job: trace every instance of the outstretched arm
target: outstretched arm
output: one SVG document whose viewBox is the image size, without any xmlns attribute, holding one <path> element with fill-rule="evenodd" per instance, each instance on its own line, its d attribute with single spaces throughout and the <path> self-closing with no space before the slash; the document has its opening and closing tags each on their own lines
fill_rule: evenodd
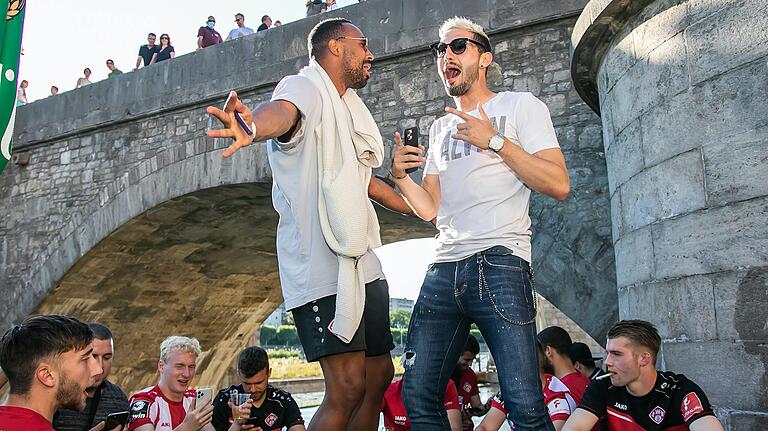
<svg viewBox="0 0 768 431">
<path fill-rule="evenodd" d="M 230 96 L 233 101 L 225 111 L 212 106 L 207 107 L 207 112 L 219 120 L 225 128 L 208 130 L 207 136 L 214 138 L 230 138 L 235 142 L 223 152 L 223 157 L 229 157 L 241 148 L 250 145 L 254 140 L 258 142 L 274 138 L 281 140 L 286 140 L 299 128 L 301 116 L 300 111 L 290 102 L 283 100 L 277 100 L 261 104 L 253 112 L 238 99 L 236 92 L 232 91 Z M 248 135 L 240 126 L 234 117 L 235 110 L 239 113 L 247 125 L 253 125 L 253 135 Z"/>
<path fill-rule="evenodd" d="M 413 211 L 404 198 L 385 182 L 377 177 L 373 176 L 369 184 L 368 193 L 370 199 L 382 206 L 392 211 L 407 215 L 415 215 Z"/>
</svg>

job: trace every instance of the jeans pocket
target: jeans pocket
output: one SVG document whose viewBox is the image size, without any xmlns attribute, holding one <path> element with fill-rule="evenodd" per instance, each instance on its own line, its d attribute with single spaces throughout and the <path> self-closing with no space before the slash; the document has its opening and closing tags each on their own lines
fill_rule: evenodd
<svg viewBox="0 0 768 431">
<path fill-rule="evenodd" d="M 496 256 L 483 256 L 479 266 L 479 286 L 481 299 L 489 301 L 496 315 L 509 324 L 526 325 L 535 321 L 536 312 L 535 291 L 531 282 L 529 273 L 518 257 Z M 507 259 L 495 259 L 503 257 Z"/>
</svg>

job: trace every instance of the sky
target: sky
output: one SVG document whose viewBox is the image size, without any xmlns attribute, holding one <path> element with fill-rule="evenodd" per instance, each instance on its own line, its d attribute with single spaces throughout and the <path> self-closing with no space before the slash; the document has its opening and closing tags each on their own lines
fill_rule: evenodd
<svg viewBox="0 0 768 431">
<path fill-rule="evenodd" d="M 80 2 L 69 0 L 33 0 L 27 2 L 22 45 L 25 52 L 20 61 L 19 82 L 23 79 L 30 81 L 27 93 L 29 102 L 50 96 L 50 85 L 57 85 L 61 92 L 73 89 L 84 68 L 92 69 L 91 82 L 105 79 L 107 75 L 106 60 L 113 59 L 117 68 L 127 73 L 135 67 L 139 46 L 146 43 L 147 33 L 152 32 L 158 36 L 162 33 L 169 33 L 177 56 L 191 52 L 196 48 L 197 30 L 211 14 L 217 19 L 216 30 L 225 38 L 229 31 L 235 27 L 234 13 L 245 14 L 245 25 L 255 30 L 260 24 L 260 17 L 265 14 L 284 23 L 304 18 L 306 14 L 305 0 L 206 1 L 196 0 L 149 1 L 145 0 Z M 337 0 L 340 7 L 354 3 L 358 0 Z"/>
</svg>

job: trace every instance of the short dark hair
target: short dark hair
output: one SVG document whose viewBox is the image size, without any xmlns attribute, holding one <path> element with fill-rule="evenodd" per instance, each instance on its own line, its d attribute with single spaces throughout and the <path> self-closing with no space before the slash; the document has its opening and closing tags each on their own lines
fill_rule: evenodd
<svg viewBox="0 0 768 431">
<path fill-rule="evenodd" d="M 465 343 L 464 347 L 462 352 L 467 352 L 467 351 L 471 352 L 476 355 L 479 353 L 480 349 L 479 343 L 477 339 L 471 334 L 469 334 L 466 342 Z"/>
<path fill-rule="evenodd" d="M 108 59 L 107 58 L 106 63 L 113 63 L 114 65 L 114 61 L 112 59 Z"/>
<path fill-rule="evenodd" d="M 91 322 L 93 323 L 88 323 L 88 327 L 90 328 L 93 333 L 95 339 L 102 340 L 113 340 L 114 338 L 112 333 L 110 329 L 106 326 L 100 323 L 96 322 Z"/>
<path fill-rule="evenodd" d="M 651 352 L 654 362 L 660 349 L 661 339 L 657 329 L 649 322 L 641 320 L 621 320 L 611 327 L 607 335 L 607 339 L 614 339 L 620 337 L 624 337 L 636 344 L 648 348 Z"/>
<path fill-rule="evenodd" d="M 156 37 L 156 34 L 151 32 L 148 34 L 148 38 L 150 36 Z"/>
<path fill-rule="evenodd" d="M 570 336 L 566 330 L 557 326 L 551 326 L 539 332 L 537 337 L 543 348 L 551 347 L 557 351 L 561 355 L 570 358 L 570 355 L 572 340 Z"/>
<path fill-rule="evenodd" d="M 272 19 L 268 16 L 270 15 L 264 15 L 263 17 L 262 15 L 261 22 L 263 23 L 268 19 Z"/>
<path fill-rule="evenodd" d="M 242 18 L 243 19 L 245 18 L 243 14 L 242 13 L 239 13 L 235 14 L 236 19 L 238 16 Z"/>
<path fill-rule="evenodd" d="M 311 30 L 308 36 L 308 50 L 310 58 L 322 58 L 325 53 L 324 49 L 329 41 L 342 36 L 343 24 L 353 24 L 349 20 L 342 18 L 331 18 L 320 22 Z"/>
<path fill-rule="evenodd" d="M 237 367 L 239 373 L 245 378 L 249 378 L 260 372 L 262 370 L 269 367 L 268 353 L 260 347 L 254 346 L 245 348 L 238 356 Z"/>
<path fill-rule="evenodd" d="M 26 318 L 20 325 L 16 325 L 5 333 L 0 341 L 0 366 L 8 378 L 10 385 L 10 394 L 21 395 L 28 393 L 31 387 L 36 368 L 42 360 L 71 351 L 78 351 L 87 347 L 93 341 L 93 334 L 90 328 L 85 324 L 76 319 L 67 316 L 53 315 L 41 315 Z"/>
</svg>

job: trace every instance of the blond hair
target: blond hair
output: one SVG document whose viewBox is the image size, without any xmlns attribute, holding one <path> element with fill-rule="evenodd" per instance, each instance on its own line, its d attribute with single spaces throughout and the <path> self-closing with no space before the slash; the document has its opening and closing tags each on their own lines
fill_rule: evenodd
<svg viewBox="0 0 768 431">
<path fill-rule="evenodd" d="M 453 29 L 460 29 L 468 31 L 479 36 L 480 40 L 477 40 L 490 48 L 490 39 L 484 31 L 482 27 L 465 17 L 456 16 L 445 21 L 441 26 L 439 30 L 439 37 L 442 39 L 447 32 Z"/>
<path fill-rule="evenodd" d="M 183 336 L 169 336 L 161 343 L 160 350 L 160 360 L 167 364 L 169 355 L 174 352 L 183 352 L 194 353 L 197 357 L 202 353 L 199 341 L 196 339 Z"/>
<path fill-rule="evenodd" d="M 442 24 L 439 30 L 439 38 L 442 39 L 449 30 L 456 29 L 466 30 L 474 35 L 473 39 L 481 43 L 485 46 L 487 51 L 493 54 L 490 39 L 482 27 L 465 17 L 456 16 L 448 19 Z M 486 69 L 486 78 L 487 82 L 493 85 L 501 85 L 503 76 L 501 67 L 497 62 L 493 61 Z"/>
</svg>

